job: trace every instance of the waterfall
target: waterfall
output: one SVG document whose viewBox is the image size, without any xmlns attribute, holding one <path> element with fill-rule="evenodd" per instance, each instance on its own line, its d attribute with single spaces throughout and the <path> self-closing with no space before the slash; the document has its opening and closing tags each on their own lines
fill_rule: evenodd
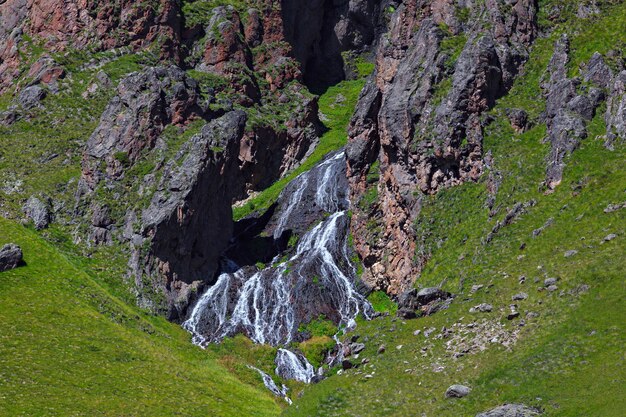
<svg viewBox="0 0 626 417">
<path fill-rule="evenodd" d="M 269 234 L 278 240 L 287 230 L 302 235 L 290 256 L 277 255 L 268 266 L 261 269 L 251 266 L 239 268 L 232 262 L 226 264 L 214 285 L 207 289 L 195 305 L 183 327 L 193 334 L 193 342 L 202 346 L 242 332 L 256 343 L 285 346 L 294 340 L 300 325 L 325 314 L 344 330 L 353 328 L 358 313 L 368 318 L 372 312 L 371 304 L 355 289 L 356 269 L 351 261 L 348 245 L 349 224 L 347 190 L 344 153 L 337 153 L 293 180 L 283 191 L 278 200 L 278 209 L 272 218 Z M 276 359 L 276 375 L 309 383 L 316 374 L 312 366 L 303 356 L 280 347 Z M 270 376 L 265 385 L 277 395 L 284 395 L 274 384 L 275 390 L 269 387 Z"/>
<path fill-rule="evenodd" d="M 259 369 L 253 366 L 248 365 L 249 368 L 254 370 L 258 372 L 261 376 L 264 384 L 267 389 L 277 396 L 284 398 L 287 403 L 292 404 L 291 399 L 287 395 L 288 388 L 283 384 L 280 389 L 278 387 L 271 377 L 271 376 Z"/>
<path fill-rule="evenodd" d="M 310 383 L 315 375 L 315 371 L 313 367 L 302 355 L 298 355 L 288 350 L 280 348 L 278 351 L 275 361 L 276 366 L 275 373 L 279 376 L 285 379 L 292 379 L 307 383 Z"/>
</svg>

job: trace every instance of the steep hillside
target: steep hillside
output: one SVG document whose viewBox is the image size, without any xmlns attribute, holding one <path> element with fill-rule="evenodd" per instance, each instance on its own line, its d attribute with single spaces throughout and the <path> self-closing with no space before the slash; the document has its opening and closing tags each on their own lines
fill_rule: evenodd
<svg viewBox="0 0 626 417">
<path fill-rule="evenodd" d="M 92 277 L 33 231 L 0 218 L 0 235 L 3 241 L 15 242 L 23 248 L 25 265 L 13 270 L 0 273 L 0 324 L 2 331 L 0 350 L 1 361 L 0 414 L 8 416 L 57 415 L 150 415 L 154 416 L 189 415 L 276 415 L 280 409 L 263 387 L 249 385 L 232 376 L 213 354 L 201 351 L 189 343 L 187 334 L 177 326 L 133 308 L 113 296 Z M 89 262 L 82 266 L 93 267 Z"/>
<path fill-rule="evenodd" d="M 455 295 L 450 307 L 431 316 L 408 320 L 391 316 L 362 323 L 346 338 L 357 337 L 368 346 L 353 362 L 361 365 L 311 387 L 285 415 L 472 415 L 508 403 L 524 403 L 552 416 L 620 416 L 626 408 L 623 398 L 624 364 L 624 289 L 626 213 L 621 207 L 626 199 L 623 138 L 622 145 L 607 148 L 605 115 L 603 106 L 587 125 L 588 135 L 565 160 L 561 183 L 548 192 L 545 187 L 546 161 L 550 161 L 550 143 L 545 141 L 546 127 L 539 116 L 545 111 L 542 87 L 554 47 L 563 30 L 570 34 L 571 56 L 567 74 L 577 75 L 595 52 L 605 54 L 622 41 L 626 9 L 623 4 L 611 7 L 605 16 L 592 21 L 570 18 L 567 26 L 536 42 L 524 71 L 508 93 L 487 113 L 490 120 L 482 145 L 490 160 L 480 180 L 457 186 L 420 199 L 420 210 L 412 226 L 417 237 L 415 257 L 425 259 L 423 269 L 415 284 L 418 288 L 437 286 Z M 517 132 L 508 119 L 509 109 L 523 109 L 534 122 L 529 128 Z M 471 392 L 465 399 L 445 398 L 444 393 L 451 384 L 469 385 Z M 482 304 L 489 304 L 488 313 L 472 310 Z M 376 353 L 381 345 L 386 345 L 385 353 Z"/>
</svg>

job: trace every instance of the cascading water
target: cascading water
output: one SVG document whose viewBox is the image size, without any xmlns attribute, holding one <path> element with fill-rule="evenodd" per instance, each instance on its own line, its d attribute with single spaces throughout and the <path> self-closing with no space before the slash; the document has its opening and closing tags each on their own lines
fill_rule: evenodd
<svg viewBox="0 0 626 417">
<path fill-rule="evenodd" d="M 296 380 L 307 383 L 311 382 L 315 375 L 315 371 L 312 365 L 301 355 L 299 355 L 286 349 L 280 348 L 278 351 L 275 361 L 276 366 L 275 373 L 283 378 Z"/>
<path fill-rule="evenodd" d="M 284 347 L 297 336 L 299 326 L 323 315 L 346 329 L 352 328 L 359 312 L 368 318 L 372 311 L 371 306 L 355 288 L 356 269 L 351 262 L 347 241 L 349 228 L 347 185 L 345 174 L 345 154 L 337 153 L 295 179 L 285 188 L 278 201 L 278 209 L 270 222 L 270 236 L 277 240 L 287 233 L 301 236 L 290 256 L 276 256 L 267 268 L 247 267 L 238 268 L 233 262 L 226 262 L 216 283 L 205 292 L 195 305 L 183 327 L 193 334 L 193 342 L 201 346 L 211 342 L 219 342 L 225 337 L 242 332 L 255 342 Z M 308 383 L 315 377 L 315 371 L 304 357 L 285 349 L 279 349 L 276 361 L 276 373 L 286 378 L 296 379 Z"/>
</svg>

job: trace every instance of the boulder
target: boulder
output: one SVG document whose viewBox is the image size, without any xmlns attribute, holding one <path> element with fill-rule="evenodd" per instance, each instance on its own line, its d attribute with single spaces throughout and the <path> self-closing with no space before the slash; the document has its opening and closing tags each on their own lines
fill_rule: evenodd
<svg viewBox="0 0 626 417">
<path fill-rule="evenodd" d="M 417 289 L 413 288 L 404 292 L 399 295 L 397 301 L 399 310 L 397 311 L 404 310 L 408 311 L 413 310 L 419 308 L 419 303 L 417 297 Z"/>
<path fill-rule="evenodd" d="M 19 93 L 18 100 L 19 104 L 26 110 L 39 106 L 41 101 L 45 98 L 46 92 L 43 88 L 37 85 L 36 85 L 25 88 Z"/>
<path fill-rule="evenodd" d="M 31 196 L 24 205 L 22 209 L 28 219 L 32 220 L 34 225 L 37 230 L 45 229 L 49 224 L 51 219 L 50 220 L 49 202 L 44 203 L 39 199 L 37 197 Z"/>
<path fill-rule="evenodd" d="M 351 343 L 350 346 L 350 350 L 352 354 L 357 354 L 363 351 L 365 348 L 366 347 L 364 343 Z"/>
<path fill-rule="evenodd" d="M 522 109 L 507 109 L 507 115 L 511 124 L 512 128 L 518 133 L 522 133 L 529 129 L 530 123 L 528 117 L 528 115 L 526 111 Z"/>
<path fill-rule="evenodd" d="M 404 308 L 399 308 L 397 311 L 397 316 L 404 319 L 412 319 L 417 317 L 415 310 L 410 308 L 402 307 Z"/>
<path fill-rule="evenodd" d="M 468 387 L 463 385 L 457 384 L 455 384 L 451 386 L 446 390 L 445 395 L 448 398 L 461 398 L 466 396 L 471 392 L 471 388 Z"/>
<path fill-rule="evenodd" d="M 431 302 L 437 300 L 450 298 L 451 294 L 440 289 L 435 287 L 425 288 L 420 290 L 417 294 L 417 300 L 420 305 L 425 305 Z"/>
<path fill-rule="evenodd" d="M 475 306 L 469 309 L 470 313 L 481 312 L 491 312 L 493 308 L 492 304 L 482 303 L 480 304 Z"/>
<path fill-rule="evenodd" d="M 0 250 L 0 272 L 16 268 L 22 261 L 23 257 L 22 251 L 20 247 L 15 244 L 11 243 L 3 246 Z"/>
</svg>

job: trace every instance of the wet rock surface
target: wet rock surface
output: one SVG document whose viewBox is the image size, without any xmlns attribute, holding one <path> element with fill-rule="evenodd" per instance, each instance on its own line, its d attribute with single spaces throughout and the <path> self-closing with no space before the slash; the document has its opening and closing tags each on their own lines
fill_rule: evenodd
<svg viewBox="0 0 626 417">
<path fill-rule="evenodd" d="M 256 233 L 271 235 L 275 241 L 287 236 L 297 236 L 297 244 L 277 254 L 268 265 L 239 266 L 236 259 L 228 261 L 228 268 L 219 276 L 218 281 L 205 292 L 191 311 L 184 327 L 193 333 L 195 343 L 202 345 L 238 333 L 243 333 L 256 342 L 281 346 L 297 339 L 300 325 L 308 323 L 322 315 L 336 324 L 352 328 L 357 314 L 361 313 L 368 317 L 372 312 L 370 305 L 354 286 L 356 268 L 352 265 L 347 245 L 349 222 L 347 211 L 345 172 L 345 157 L 343 153 L 337 153 L 295 179 L 281 194 L 270 219 L 259 219 L 264 222 Z M 251 238 L 238 235 L 234 240 Z M 248 229 L 254 229 L 253 223 Z"/>
</svg>

